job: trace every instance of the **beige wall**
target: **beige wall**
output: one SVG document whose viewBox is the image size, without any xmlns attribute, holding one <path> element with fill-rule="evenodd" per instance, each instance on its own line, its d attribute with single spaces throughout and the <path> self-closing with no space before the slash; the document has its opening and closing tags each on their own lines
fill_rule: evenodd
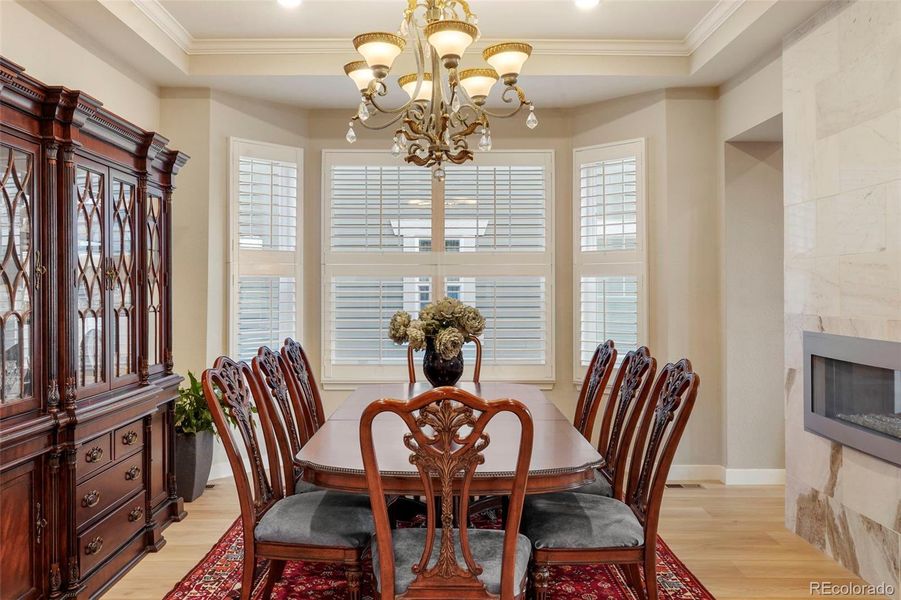
<svg viewBox="0 0 901 600">
<path fill-rule="evenodd" d="M 39 2 L 20 3 L 12 0 L 0 0 L 0 54 L 24 67 L 27 73 L 48 85 L 61 85 L 69 88 L 82 90 L 101 101 L 106 108 L 149 131 L 160 129 L 160 103 L 158 87 L 85 38 L 70 24 Z"/>
<path fill-rule="evenodd" d="M 722 374 L 724 393 L 723 428 L 725 477 L 728 482 L 779 483 L 784 479 L 784 425 L 781 419 L 782 378 L 778 367 L 783 358 L 782 327 L 782 190 L 781 153 L 751 144 L 732 144 L 733 140 L 782 115 L 782 56 L 778 48 L 773 55 L 765 56 L 745 71 L 721 86 L 717 107 L 717 156 L 718 192 L 722 222 L 719 228 L 721 253 L 720 267 L 723 292 L 721 298 Z M 781 132 L 775 132 L 767 141 L 781 141 Z"/>
<path fill-rule="evenodd" d="M 233 137 L 303 148 L 306 144 L 307 114 L 302 110 L 200 89 L 163 89 L 161 107 L 163 131 L 168 132 L 173 145 L 193 156 L 191 163 L 179 175 L 174 199 L 173 284 L 173 325 L 175 333 L 173 353 L 177 371 L 183 374 L 191 371 L 198 375 L 220 355 L 228 354 L 229 245 L 228 198 L 229 174 L 229 138 Z M 221 447 L 217 443 L 213 476 L 228 474 L 227 461 Z"/>
<path fill-rule="evenodd" d="M 734 469 L 784 469 L 784 436 L 782 366 L 783 357 L 782 143 L 724 143 L 724 169 L 723 304 L 725 309 L 723 325 L 724 361 L 724 419 L 725 462 L 728 482 Z M 779 480 L 782 474 L 760 473 L 737 480 L 753 482 Z"/>
<path fill-rule="evenodd" d="M 804 431 L 802 332 L 806 330 L 901 342 L 901 3 L 890 0 L 833 4 L 800 29 L 786 45 L 783 60 L 785 182 L 784 186 L 785 274 L 786 526 L 872 583 L 892 584 L 901 599 L 901 468 Z"/>
<path fill-rule="evenodd" d="M 618 99 L 574 111 L 572 125 L 574 147 L 588 146 L 640 137 L 646 138 L 647 150 L 649 226 L 649 348 L 662 364 L 688 356 L 703 379 L 699 399 L 676 459 L 681 468 L 675 472 L 690 477 L 719 478 L 722 463 L 720 362 L 718 245 L 716 235 L 718 219 L 715 171 L 715 96 L 712 89 L 673 90 Z"/>
</svg>

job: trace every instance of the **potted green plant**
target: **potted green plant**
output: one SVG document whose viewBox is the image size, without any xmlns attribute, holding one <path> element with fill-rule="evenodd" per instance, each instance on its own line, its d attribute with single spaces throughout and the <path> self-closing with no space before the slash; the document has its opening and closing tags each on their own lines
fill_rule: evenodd
<svg viewBox="0 0 901 600">
<path fill-rule="evenodd" d="M 464 367 L 462 352 L 463 344 L 484 332 L 485 320 L 477 308 L 469 306 L 454 298 L 446 297 L 424 307 L 419 313 L 418 319 L 412 319 L 410 314 L 404 311 L 399 311 L 394 314 L 389 324 L 389 337 L 397 344 L 408 343 L 414 351 L 424 350 L 423 371 L 429 382 L 434 386 L 454 386 L 462 375 Z"/>
<path fill-rule="evenodd" d="M 201 385 L 193 373 L 188 372 L 189 385 L 179 389 L 179 397 L 175 405 L 176 457 L 175 469 L 178 492 L 186 502 L 191 502 L 202 494 L 208 481 L 212 463 L 215 428 Z"/>
</svg>

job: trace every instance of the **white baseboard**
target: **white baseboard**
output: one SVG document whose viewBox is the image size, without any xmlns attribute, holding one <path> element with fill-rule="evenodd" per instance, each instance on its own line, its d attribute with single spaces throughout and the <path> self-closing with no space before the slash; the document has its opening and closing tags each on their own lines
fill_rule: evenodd
<svg viewBox="0 0 901 600">
<path fill-rule="evenodd" d="M 230 464 L 227 459 L 223 461 L 218 461 L 213 463 L 210 473 L 209 480 L 213 480 L 223 478 L 233 478 L 233 473 Z"/>
<path fill-rule="evenodd" d="M 724 481 L 724 468 L 720 465 L 679 465 L 675 464 L 671 466 L 668 479 L 670 481 Z"/>
<path fill-rule="evenodd" d="M 756 468 L 747 469 L 725 468 L 725 485 L 780 485 L 785 483 L 785 469 L 754 469 Z"/>
</svg>

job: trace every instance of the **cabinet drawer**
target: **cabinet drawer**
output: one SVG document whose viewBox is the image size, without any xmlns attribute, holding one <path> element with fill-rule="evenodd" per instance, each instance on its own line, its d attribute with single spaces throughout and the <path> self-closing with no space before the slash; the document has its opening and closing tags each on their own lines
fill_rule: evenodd
<svg viewBox="0 0 901 600">
<path fill-rule="evenodd" d="M 76 489 L 76 523 L 79 527 L 100 514 L 108 508 L 118 503 L 124 497 L 139 489 L 143 489 L 143 452 L 139 452 L 78 485 Z"/>
<path fill-rule="evenodd" d="M 116 510 L 107 517 L 80 535 L 78 539 L 81 572 L 83 577 L 106 558 L 116 551 L 136 533 L 144 527 L 146 519 L 144 512 L 144 493 L 139 493 L 131 497 Z"/>
<path fill-rule="evenodd" d="M 140 420 L 120 428 L 115 431 L 113 435 L 113 442 L 115 446 L 115 456 L 117 460 L 143 446 L 144 442 L 144 429 L 142 420 Z"/>
<path fill-rule="evenodd" d="M 112 451 L 110 434 L 106 433 L 83 444 L 77 451 L 76 473 L 79 480 L 103 467 L 111 462 L 112 458 Z"/>
</svg>

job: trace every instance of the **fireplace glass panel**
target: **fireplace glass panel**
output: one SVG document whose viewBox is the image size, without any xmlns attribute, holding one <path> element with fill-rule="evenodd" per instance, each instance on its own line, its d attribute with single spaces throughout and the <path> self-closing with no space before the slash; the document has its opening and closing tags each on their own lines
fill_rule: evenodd
<svg viewBox="0 0 901 600">
<path fill-rule="evenodd" d="M 901 439 L 901 370 L 895 370 L 813 355 L 811 359 L 812 391 L 811 399 L 813 412 L 828 418 L 847 423 L 895 439 Z"/>
</svg>

